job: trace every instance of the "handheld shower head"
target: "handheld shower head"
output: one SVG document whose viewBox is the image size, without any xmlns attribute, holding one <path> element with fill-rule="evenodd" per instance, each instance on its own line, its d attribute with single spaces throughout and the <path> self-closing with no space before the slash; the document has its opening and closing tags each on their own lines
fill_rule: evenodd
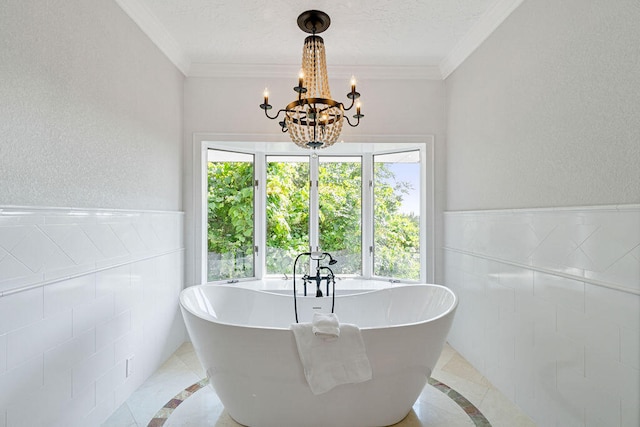
<svg viewBox="0 0 640 427">
<path fill-rule="evenodd" d="M 332 255 L 327 252 L 324 252 L 323 255 L 329 257 L 329 265 L 335 265 L 338 261 L 334 259 L 333 259 Z"/>
</svg>

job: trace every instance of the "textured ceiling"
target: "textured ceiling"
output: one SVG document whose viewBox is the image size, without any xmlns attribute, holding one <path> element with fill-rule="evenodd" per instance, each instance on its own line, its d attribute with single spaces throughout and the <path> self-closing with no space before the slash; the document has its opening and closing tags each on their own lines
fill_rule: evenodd
<svg viewBox="0 0 640 427">
<path fill-rule="evenodd" d="M 292 64 L 300 63 L 303 40 L 306 35 L 296 26 L 297 15 L 306 10 L 317 9 L 326 12 L 331 18 L 331 27 L 323 35 L 327 49 L 327 61 L 335 65 L 390 66 L 439 66 L 474 27 L 501 4 L 520 3 L 516 0 L 360 0 L 335 1 L 298 0 L 115 0 L 132 16 L 131 10 L 143 11 L 155 32 L 163 32 L 164 39 L 169 39 L 189 64 Z"/>
</svg>

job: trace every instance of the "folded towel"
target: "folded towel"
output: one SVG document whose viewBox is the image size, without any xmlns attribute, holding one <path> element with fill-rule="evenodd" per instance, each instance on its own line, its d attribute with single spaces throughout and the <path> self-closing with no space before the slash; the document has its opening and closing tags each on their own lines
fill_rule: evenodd
<svg viewBox="0 0 640 427">
<path fill-rule="evenodd" d="M 333 313 L 314 313 L 312 324 L 312 332 L 317 336 L 325 339 L 326 340 L 336 339 L 340 336 L 340 332 L 339 323 L 337 316 Z"/>
<path fill-rule="evenodd" d="M 358 383 L 372 379 L 372 372 L 360 330 L 357 326 L 348 324 L 340 324 L 340 338 L 333 340 L 326 340 L 313 333 L 313 327 L 311 323 L 291 324 L 291 329 L 294 335 L 299 354 L 304 370 L 304 374 L 312 392 L 316 395 L 324 393 L 341 384 Z"/>
</svg>

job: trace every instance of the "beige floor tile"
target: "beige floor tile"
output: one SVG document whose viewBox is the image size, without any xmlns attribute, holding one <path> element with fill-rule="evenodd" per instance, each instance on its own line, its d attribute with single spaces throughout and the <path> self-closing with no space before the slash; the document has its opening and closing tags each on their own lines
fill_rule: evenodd
<svg viewBox="0 0 640 427">
<path fill-rule="evenodd" d="M 110 416 L 108 420 L 101 425 L 103 427 L 137 427 L 138 425 L 126 402 L 125 402 Z"/>
<path fill-rule="evenodd" d="M 127 403 L 135 419 L 139 426 L 146 426 L 153 416 L 172 398 L 182 390 L 200 380 L 201 378 L 194 374 L 181 359 L 174 355 L 169 358 L 149 379 L 128 398 Z"/>
<path fill-rule="evenodd" d="M 149 421 L 162 407 L 168 401 L 190 385 L 202 379 L 205 375 L 191 343 L 187 342 L 179 347 L 172 357 L 155 373 L 104 423 L 102 427 L 146 427 Z M 454 389 L 477 407 L 495 427 L 535 427 L 534 423 L 503 395 L 483 376 L 449 345 L 445 344 L 440 358 L 433 372 L 432 377 Z M 473 422 L 456 403 L 439 390 L 427 385 L 409 415 L 394 427 L 445 427 L 474 426 Z M 184 401 L 171 415 L 165 424 L 166 427 L 199 427 L 204 426 L 227 427 L 240 427 L 227 413 L 212 389 L 207 385 Z"/>
</svg>

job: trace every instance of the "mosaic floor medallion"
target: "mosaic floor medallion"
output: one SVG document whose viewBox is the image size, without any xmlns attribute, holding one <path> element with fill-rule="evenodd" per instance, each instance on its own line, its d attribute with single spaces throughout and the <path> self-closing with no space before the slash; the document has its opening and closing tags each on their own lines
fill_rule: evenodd
<svg viewBox="0 0 640 427">
<path fill-rule="evenodd" d="M 476 406 L 455 390 L 440 381 L 430 378 L 428 382 L 431 386 L 443 393 L 448 397 L 459 407 L 463 410 L 476 427 L 492 427 L 489 422 Z M 149 423 L 147 427 L 158 427 L 163 426 L 170 418 L 174 411 L 190 397 L 208 384 L 208 380 L 205 378 L 183 390 L 167 402 L 154 416 Z"/>
</svg>

